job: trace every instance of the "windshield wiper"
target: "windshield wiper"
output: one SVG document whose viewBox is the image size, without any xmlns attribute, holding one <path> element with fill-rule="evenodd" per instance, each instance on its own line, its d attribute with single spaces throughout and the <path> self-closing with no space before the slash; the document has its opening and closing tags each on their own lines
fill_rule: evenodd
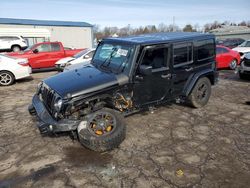
<svg viewBox="0 0 250 188">
<path fill-rule="evenodd" d="M 108 66 L 111 71 L 111 68 L 109 66 L 113 57 L 115 56 L 118 49 L 116 48 L 114 48 L 109 57 L 108 56 L 100 66 L 100 67 L 104 68 L 102 67 L 108 68 Z M 104 64 L 108 63 L 107 64 L 107 65 Z"/>
</svg>

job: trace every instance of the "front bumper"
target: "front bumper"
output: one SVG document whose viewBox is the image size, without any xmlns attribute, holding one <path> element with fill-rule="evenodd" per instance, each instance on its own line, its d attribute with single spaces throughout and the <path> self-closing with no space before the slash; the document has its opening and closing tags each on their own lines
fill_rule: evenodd
<svg viewBox="0 0 250 188">
<path fill-rule="evenodd" d="M 38 119 L 38 127 L 41 133 L 44 134 L 50 133 L 63 132 L 72 131 L 76 130 L 80 122 L 79 120 L 71 120 L 67 119 L 55 120 L 49 113 L 37 94 L 35 94 L 32 100 L 32 105 L 29 106 L 29 111 L 31 115 L 36 115 Z"/>
</svg>

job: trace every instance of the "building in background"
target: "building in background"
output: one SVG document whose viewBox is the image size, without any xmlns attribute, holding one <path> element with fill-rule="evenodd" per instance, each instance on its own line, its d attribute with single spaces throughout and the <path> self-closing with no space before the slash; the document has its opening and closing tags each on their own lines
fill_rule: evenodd
<svg viewBox="0 0 250 188">
<path fill-rule="evenodd" d="M 222 40 L 230 38 L 241 38 L 245 40 L 249 40 L 250 38 L 250 28 L 246 26 L 227 26 L 225 25 L 220 28 L 214 29 L 209 32 L 213 34 L 217 37 L 215 38 Z"/>
<path fill-rule="evenodd" d="M 29 45 L 32 45 L 39 42 L 48 41 L 58 41 L 62 42 L 65 47 L 76 48 L 93 48 L 93 27 L 91 24 L 84 22 L 59 21 L 40 20 L 22 19 L 0 18 L 0 36 L 13 36 L 17 35 L 22 36 L 27 40 Z"/>
</svg>

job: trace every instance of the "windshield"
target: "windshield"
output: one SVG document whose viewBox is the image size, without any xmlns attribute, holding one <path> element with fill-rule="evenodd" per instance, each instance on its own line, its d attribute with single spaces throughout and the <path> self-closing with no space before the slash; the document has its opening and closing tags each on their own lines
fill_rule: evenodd
<svg viewBox="0 0 250 188">
<path fill-rule="evenodd" d="M 250 47 L 250 41 L 246 41 L 244 42 L 240 45 L 238 46 L 243 47 Z"/>
<path fill-rule="evenodd" d="M 77 58 L 78 58 L 82 56 L 88 52 L 89 50 L 90 49 L 87 49 L 83 50 L 79 52 L 72 57 Z"/>
<path fill-rule="evenodd" d="M 117 74 L 123 72 L 128 71 L 131 65 L 130 60 L 134 52 L 134 46 L 130 45 L 121 44 L 101 43 L 98 47 L 92 61 L 93 65 L 100 69 L 109 71 Z"/>
</svg>

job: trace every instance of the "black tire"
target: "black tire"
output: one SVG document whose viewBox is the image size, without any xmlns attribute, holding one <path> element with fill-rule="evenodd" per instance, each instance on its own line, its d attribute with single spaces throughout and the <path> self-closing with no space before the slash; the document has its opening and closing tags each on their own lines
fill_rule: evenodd
<svg viewBox="0 0 250 188">
<path fill-rule="evenodd" d="M 203 77 L 199 79 L 192 90 L 188 98 L 189 101 L 192 107 L 197 108 L 198 108 L 202 107 L 208 103 L 211 93 L 211 84 L 210 80 L 206 77 Z"/>
<path fill-rule="evenodd" d="M 21 47 L 18 45 L 13 45 L 11 48 L 11 49 L 13 52 L 17 52 L 21 51 Z"/>
<path fill-rule="evenodd" d="M 85 128 L 81 129 L 77 129 L 79 140 L 82 145 L 92 150 L 100 152 L 111 150 L 118 147 L 122 142 L 125 138 L 126 134 L 126 127 L 123 118 L 123 116 L 117 112 L 111 109 L 107 108 L 103 108 L 103 109 L 97 111 L 87 116 L 87 124 Z M 114 120 L 116 124 L 111 131 L 102 135 L 98 135 L 92 130 L 91 126 L 93 126 L 92 122 L 93 122 L 96 117 L 100 117 L 100 114 L 102 114 L 101 117 L 105 113 L 109 115 L 112 115 L 112 120 L 116 119 Z M 104 124 L 107 125 L 107 123 Z M 107 121 L 109 120 L 104 120 Z"/>
<path fill-rule="evenodd" d="M 0 86 L 8 86 L 13 84 L 15 80 L 15 78 L 13 74 L 11 72 L 7 71 L 0 71 Z"/>
</svg>

